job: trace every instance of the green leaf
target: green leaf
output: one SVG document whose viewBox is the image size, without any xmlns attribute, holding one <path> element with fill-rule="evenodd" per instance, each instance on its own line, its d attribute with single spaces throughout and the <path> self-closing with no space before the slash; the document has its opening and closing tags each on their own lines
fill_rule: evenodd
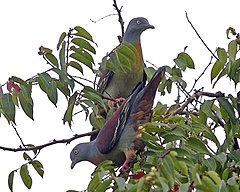
<svg viewBox="0 0 240 192">
<path fill-rule="evenodd" d="M 59 58 L 61 69 L 65 74 L 66 72 L 66 64 L 65 59 L 66 43 L 67 42 L 63 41 L 61 49 L 59 53 Z"/>
<path fill-rule="evenodd" d="M 168 79 L 166 82 L 167 92 L 170 93 L 171 93 L 172 87 L 172 83 L 173 83 L 171 79 Z"/>
<path fill-rule="evenodd" d="M 214 160 L 215 158 L 223 167 L 226 161 L 227 161 L 227 157 L 226 153 L 220 152 L 222 153 L 217 154 L 219 155 L 214 156 Z"/>
<path fill-rule="evenodd" d="M 76 91 L 69 99 L 68 103 L 68 107 L 64 115 L 63 121 L 64 125 L 67 121 L 70 127 L 71 127 L 72 120 L 72 116 L 73 110 L 75 103 L 78 93 Z"/>
<path fill-rule="evenodd" d="M 98 175 L 96 175 L 98 174 L 94 175 L 88 185 L 87 190 L 90 191 L 94 191 L 98 185 L 100 181 L 100 179 Z"/>
<path fill-rule="evenodd" d="M 178 56 L 179 58 L 183 58 L 184 59 L 186 63 L 188 68 L 194 69 L 195 67 L 194 63 L 192 59 L 187 53 L 183 52 L 181 52 Z"/>
<path fill-rule="evenodd" d="M 226 73 L 226 68 L 225 70 L 224 68 L 218 76 L 216 80 L 213 84 L 213 88 L 217 82 L 224 76 L 228 73 Z"/>
<path fill-rule="evenodd" d="M 180 183 L 178 192 L 185 192 L 189 191 L 190 185 L 189 183 L 183 183 L 185 184 L 181 184 Z"/>
<path fill-rule="evenodd" d="M 169 156 L 166 156 L 163 160 L 163 162 L 160 167 L 160 173 L 168 182 L 168 184 L 173 181 L 173 179 L 174 173 L 173 175 L 174 167 L 172 161 L 171 161 Z"/>
<path fill-rule="evenodd" d="M 92 70 L 93 70 L 93 68 L 92 63 L 93 65 L 92 61 L 85 57 L 81 54 L 75 52 L 75 53 L 70 54 L 70 57 L 84 64 Z"/>
<path fill-rule="evenodd" d="M 235 61 L 237 50 L 237 44 L 236 40 L 232 40 L 228 45 L 228 50 L 229 60 L 233 62 Z"/>
<path fill-rule="evenodd" d="M 75 44 L 75 45 L 79 45 L 78 46 L 87 50 L 93 53 L 94 54 L 96 54 L 96 50 L 95 49 L 89 42 L 82 38 L 73 38 L 71 42 Z"/>
<path fill-rule="evenodd" d="M 96 116 L 94 113 L 91 113 L 89 117 L 89 120 L 91 124 L 94 128 L 95 129 L 101 129 L 106 122 L 106 120 L 100 115 Z"/>
<path fill-rule="evenodd" d="M 91 54 L 86 50 L 81 47 L 78 48 L 74 46 L 71 46 L 70 49 L 79 54 L 87 60 L 93 64 L 95 64 L 94 61 L 94 60 Z"/>
<path fill-rule="evenodd" d="M 159 177 L 157 173 L 158 178 L 157 176 L 157 178 L 159 183 L 160 183 L 163 190 L 161 191 L 167 192 L 169 189 L 169 187 L 167 183 L 168 183 L 168 180 L 166 178 L 160 177 Z"/>
<path fill-rule="evenodd" d="M 177 58 L 174 59 L 174 61 L 178 67 L 182 69 L 184 72 L 186 68 L 186 67 L 194 69 L 195 67 L 194 63 L 192 59 L 187 53 L 183 52 L 179 53 L 181 54 L 178 54 Z"/>
<path fill-rule="evenodd" d="M 240 64 L 240 59 L 237 59 L 237 60 L 233 62 L 230 68 L 230 73 L 228 73 L 228 76 L 231 77 L 229 78 L 233 80 L 235 84 L 235 89 L 238 82 L 239 84 L 240 78 L 240 72 L 239 68 Z"/>
<path fill-rule="evenodd" d="M 142 135 L 143 139 L 144 139 L 148 141 L 156 141 L 159 139 L 157 137 L 153 135 L 148 133 L 149 132 L 143 131 L 142 130 Z"/>
<path fill-rule="evenodd" d="M 217 50 L 217 54 L 220 61 L 223 65 L 226 64 L 228 56 L 227 57 L 227 53 L 225 49 L 223 48 L 218 47 Z"/>
<path fill-rule="evenodd" d="M 56 106 L 57 100 L 58 100 L 57 89 L 57 85 L 56 83 L 51 77 L 48 73 L 41 73 L 40 75 L 39 73 L 37 80 L 41 89 L 46 93 L 50 101 Z"/>
<path fill-rule="evenodd" d="M 217 165 L 215 159 L 211 158 L 209 158 L 203 161 L 204 165 L 206 165 L 208 168 L 208 170 L 212 170 L 215 171 L 217 167 Z"/>
<path fill-rule="evenodd" d="M 183 137 L 178 135 L 172 134 L 165 134 L 167 135 L 163 135 L 164 141 L 163 142 L 164 144 L 169 143 L 173 141 L 181 140 L 182 138 Z"/>
<path fill-rule="evenodd" d="M 32 88 L 30 84 L 26 86 L 22 85 L 21 87 L 21 90 L 19 94 L 18 95 L 20 102 L 21 106 L 23 109 L 23 110 L 27 116 L 33 120 L 33 101 L 31 97 L 31 88 Z"/>
<path fill-rule="evenodd" d="M 114 177 L 115 182 L 116 181 L 118 188 L 119 191 L 121 192 L 122 191 L 126 191 L 126 184 L 124 178 L 120 177 Z"/>
<path fill-rule="evenodd" d="M 144 143 L 146 146 L 147 147 L 150 149 L 154 150 L 155 151 L 160 151 L 164 149 L 159 143 L 152 141 L 145 140 Z"/>
<path fill-rule="evenodd" d="M 119 60 L 120 66 L 121 67 L 123 71 L 131 70 L 132 65 L 131 64 L 127 57 L 120 52 L 116 51 L 117 56 Z"/>
<path fill-rule="evenodd" d="M 236 181 L 235 176 L 232 177 L 227 180 L 227 183 L 229 187 L 229 191 L 232 192 L 236 192 L 234 191 L 238 192 L 239 190 L 239 185 Z"/>
<path fill-rule="evenodd" d="M 9 123 L 12 122 L 15 124 L 15 107 L 12 97 L 10 93 L 7 93 L 0 96 L 0 111 L 5 117 L 8 121 Z"/>
<path fill-rule="evenodd" d="M 103 107 L 106 112 L 107 110 L 106 106 L 99 92 L 92 88 L 93 87 L 85 86 L 82 92 L 83 93 L 82 96 L 92 101 L 97 103 L 99 106 Z"/>
<path fill-rule="evenodd" d="M 57 87 L 66 97 L 70 96 L 70 91 L 68 87 L 68 84 L 65 82 L 64 84 L 62 81 L 58 80 L 56 81 Z"/>
<path fill-rule="evenodd" d="M 24 160 L 32 161 L 31 160 L 33 159 L 25 152 L 24 151 L 23 156 Z"/>
<path fill-rule="evenodd" d="M 132 61 L 134 63 L 136 62 L 138 55 L 138 53 L 135 47 L 131 44 L 127 42 L 123 42 L 116 50 L 116 51 L 121 53 L 123 55 L 128 59 Z"/>
<path fill-rule="evenodd" d="M 9 78 L 15 82 L 19 83 L 21 85 L 28 86 L 27 82 L 20 78 L 15 76 L 11 76 L 13 77 Z"/>
<path fill-rule="evenodd" d="M 150 80 L 152 78 L 156 71 L 153 67 L 145 67 L 144 70 L 147 76 L 147 79 Z"/>
<path fill-rule="evenodd" d="M 180 161 L 176 158 L 173 158 L 173 163 L 177 170 L 180 171 L 181 174 L 187 176 L 188 174 L 188 168 L 185 162 L 184 161 Z"/>
<path fill-rule="evenodd" d="M 182 77 L 182 70 L 178 68 L 175 66 L 174 66 L 171 71 L 170 74 L 173 76 Z"/>
<path fill-rule="evenodd" d="M 211 81 L 219 74 L 222 69 L 223 69 L 224 65 L 220 60 L 217 60 L 214 64 L 212 69 L 211 72 Z"/>
<path fill-rule="evenodd" d="M 75 84 L 73 80 L 68 78 L 66 71 L 61 70 L 57 68 L 53 68 L 52 71 L 53 71 L 59 75 L 59 79 L 63 87 L 65 87 L 65 89 L 68 89 L 68 85 L 70 87 L 72 91 L 73 91 Z"/>
<path fill-rule="evenodd" d="M 236 162 L 240 162 L 240 152 L 238 151 L 231 151 L 228 155 L 228 157 Z"/>
<path fill-rule="evenodd" d="M 66 32 L 63 32 L 60 37 L 57 45 L 57 51 L 60 47 L 61 43 L 62 43 L 66 36 Z"/>
<path fill-rule="evenodd" d="M 83 28 L 79 26 L 76 26 L 74 29 L 78 32 L 74 35 L 81 37 L 85 37 L 84 38 L 89 40 L 93 42 L 92 36 L 91 36 L 89 32 L 88 32 Z"/>
<path fill-rule="evenodd" d="M 59 66 L 57 58 L 51 53 L 46 53 L 45 55 L 48 60 L 52 65 L 57 67 L 58 69 Z"/>
<path fill-rule="evenodd" d="M 182 70 L 185 71 L 186 70 L 187 64 L 185 60 L 183 59 L 185 58 L 178 57 L 174 59 L 175 64 Z"/>
<path fill-rule="evenodd" d="M 12 173 L 11 171 L 8 177 L 8 186 L 11 192 L 13 192 L 13 186 L 14 172 L 16 171 L 12 171 Z"/>
<path fill-rule="evenodd" d="M 103 191 L 107 191 L 107 190 L 112 182 L 112 179 L 110 178 L 108 179 L 107 179 L 103 181 L 100 183 L 99 184 L 96 188 L 95 191 L 100 191 L 98 192 Z"/>
<path fill-rule="evenodd" d="M 83 69 L 81 65 L 77 62 L 73 61 L 70 61 L 69 63 L 69 67 L 70 66 L 76 69 L 80 72 L 81 72 L 83 76 Z"/>
<path fill-rule="evenodd" d="M 110 58 L 114 67 L 114 72 L 116 73 L 125 72 L 127 71 L 123 71 L 123 67 L 122 69 L 121 64 L 118 58 L 118 56 L 116 52 L 112 52 L 110 55 Z"/>
<path fill-rule="evenodd" d="M 206 146 L 205 145 L 202 140 L 199 139 L 194 137 L 190 137 L 186 142 L 186 146 L 190 149 L 191 149 L 197 152 L 197 153 L 210 154 L 211 154 L 208 150 Z"/>
<path fill-rule="evenodd" d="M 43 48 L 43 52 L 46 53 L 52 53 L 52 50 L 46 47 L 41 47 Z"/>
<path fill-rule="evenodd" d="M 28 189 L 30 189 L 32 185 L 32 179 L 30 175 L 29 174 L 28 167 L 27 169 L 27 164 L 25 164 L 21 166 L 20 171 L 20 175 L 22 179 L 23 182 Z"/>
<path fill-rule="evenodd" d="M 205 114 L 216 122 L 218 121 L 217 117 L 213 114 L 212 109 L 212 105 L 213 107 L 214 100 L 205 100 L 203 104 L 201 105 L 200 110 L 205 113 Z"/>
<path fill-rule="evenodd" d="M 43 178 L 44 173 L 43 166 L 40 161 L 36 160 L 35 160 L 31 162 L 32 165 L 39 175 Z"/>
<path fill-rule="evenodd" d="M 236 124 L 236 119 L 234 109 L 233 107 L 227 99 L 222 97 L 220 97 L 219 96 L 218 101 L 220 105 L 227 113 L 229 117 L 231 122 L 234 124 Z"/>
<path fill-rule="evenodd" d="M 134 190 L 134 192 L 136 191 L 137 192 L 142 192 L 144 184 L 145 184 L 145 179 L 143 178 L 141 178 L 137 184 L 137 190 Z M 132 189 L 131 187 L 130 191 Z"/>
</svg>

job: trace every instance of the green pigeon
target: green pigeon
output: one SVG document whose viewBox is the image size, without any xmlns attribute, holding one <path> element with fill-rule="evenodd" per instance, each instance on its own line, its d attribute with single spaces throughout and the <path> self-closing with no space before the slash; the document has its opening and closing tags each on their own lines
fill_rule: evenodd
<svg viewBox="0 0 240 192">
<path fill-rule="evenodd" d="M 111 103 L 113 99 L 117 103 L 122 103 L 132 92 L 138 83 L 142 81 L 146 81 L 146 75 L 144 71 L 145 63 L 144 65 L 142 50 L 140 37 L 143 32 L 148 29 L 154 29 L 154 26 L 149 24 L 148 20 L 143 17 L 138 17 L 131 20 L 128 25 L 123 37 L 122 43 L 127 42 L 134 46 L 137 52 L 136 62 L 131 62 L 131 66 L 129 70 L 124 73 L 115 73 L 107 68 L 103 70 L 98 83 L 98 90 L 104 98 L 110 98 L 111 100 L 108 100 L 108 107 L 114 106 L 116 105 Z M 99 110 L 99 114 L 105 119 L 106 117 L 106 113 L 100 106 Z M 92 134 L 90 140 L 95 140 L 97 133 Z"/>
</svg>

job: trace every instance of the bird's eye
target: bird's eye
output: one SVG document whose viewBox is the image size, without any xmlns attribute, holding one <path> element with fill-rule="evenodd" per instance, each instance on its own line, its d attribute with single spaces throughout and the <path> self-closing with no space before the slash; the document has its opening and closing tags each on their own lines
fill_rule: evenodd
<svg viewBox="0 0 240 192">
<path fill-rule="evenodd" d="M 73 151 L 75 155 L 77 155 L 79 151 L 77 149 Z"/>
<path fill-rule="evenodd" d="M 138 19 L 136 23 L 139 25 L 141 23 L 140 19 L 139 21 Z"/>
</svg>

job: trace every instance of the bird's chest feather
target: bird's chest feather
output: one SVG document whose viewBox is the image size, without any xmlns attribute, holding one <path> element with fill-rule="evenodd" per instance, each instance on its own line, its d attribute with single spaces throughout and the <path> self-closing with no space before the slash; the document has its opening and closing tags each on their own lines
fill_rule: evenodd
<svg viewBox="0 0 240 192">
<path fill-rule="evenodd" d="M 108 87 L 106 91 L 113 94 L 110 96 L 113 98 L 123 97 L 125 98 L 129 96 L 135 87 L 143 78 L 143 68 L 141 68 L 141 71 L 137 70 L 130 70 L 125 73 L 118 74 L 114 74 L 112 78 L 114 78 L 113 79 Z"/>
</svg>

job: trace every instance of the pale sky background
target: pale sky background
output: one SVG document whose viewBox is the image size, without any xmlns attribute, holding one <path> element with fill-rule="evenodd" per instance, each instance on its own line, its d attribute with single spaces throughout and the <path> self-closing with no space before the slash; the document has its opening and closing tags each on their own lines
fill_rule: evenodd
<svg viewBox="0 0 240 192">
<path fill-rule="evenodd" d="M 1 40 L 0 51 L 1 56 L 0 65 L 0 84 L 5 83 L 11 75 L 26 79 L 49 68 L 38 54 L 38 47 L 42 45 L 52 49 L 56 55 L 56 44 L 61 33 L 76 25 L 80 25 L 90 32 L 98 45 L 97 54 L 94 58 L 96 63 L 100 62 L 102 57 L 118 44 L 117 35 L 121 34 L 117 16 L 109 17 L 97 23 L 92 23 L 90 19 L 96 20 L 104 16 L 115 12 L 112 6 L 112 0 L 99 1 L 95 0 L 83 1 L 79 0 L 37 1 L 20 0 L 0 1 L 0 36 Z M 210 60 L 210 54 L 202 44 L 185 18 L 185 11 L 187 11 L 190 19 L 209 47 L 214 51 L 218 46 L 227 48 L 226 30 L 230 25 L 240 32 L 239 14 L 240 0 L 224 0 L 199 1 L 185 0 L 181 1 L 177 0 L 164 1 L 152 0 L 145 1 L 133 0 L 119 0 L 118 4 L 123 6 L 122 15 L 126 25 L 130 19 L 140 16 L 146 17 L 156 29 L 146 31 L 142 36 L 142 43 L 144 59 L 148 60 L 158 66 L 167 65 L 174 66 L 173 59 L 188 45 L 187 51 L 195 61 L 196 71 L 188 70 L 185 74 L 190 83 L 199 75 Z M 34 102 L 34 115 L 35 121 L 31 120 L 18 109 L 16 117 L 17 128 L 24 142 L 36 145 L 47 143 L 53 139 L 59 139 L 68 138 L 77 133 L 84 133 L 92 129 L 84 120 L 84 115 L 74 117 L 73 133 L 68 126 L 61 123 L 67 104 L 63 96 L 60 92 L 58 106 L 54 107 L 43 92 L 39 91 L 39 86 L 34 86 L 32 95 Z M 87 162 L 80 163 L 71 171 L 69 154 L 72 148 L 79 143 L 90 139 L 86 137 L 74 141 L 69 145 L 59 144 L 43 149 L 37 159 L 42 162 L 45 171 L 43 179 L 35 173 L 34 169 L 28 168 L 33 180 L 31 192 L 50 191 L 63 192 L 70 189 L 83 190 L 87 187 L 94 166 Z M 0 191 L 9 191 L 7 183 L 8 175 L 11 171 L 18 168 L 25 162 L 21 152 L 15 153 L 0 150 Z M 0 146 L 18 147 L 20 142 L 13 129 L 2 116 L 0 120 Z M 208 70 L 203 79 L 197 83 L 196 88 L 206 87 L 205 91 L 211 91 L 210 78 L 210 70 Z M 23 192 L 29 191 L 21 181 L 19 171 L 14 176 L 14 190 Z M 227 80 L 222 80 L 216 87 L 215 91 L 222 90 L 223 85 L 226 85 L 226 92 L 230 89 L 234 91 L 234 85 Z M 166 98 L 162 98 L 164 103 L 170 102 Z"/>
</svg>

